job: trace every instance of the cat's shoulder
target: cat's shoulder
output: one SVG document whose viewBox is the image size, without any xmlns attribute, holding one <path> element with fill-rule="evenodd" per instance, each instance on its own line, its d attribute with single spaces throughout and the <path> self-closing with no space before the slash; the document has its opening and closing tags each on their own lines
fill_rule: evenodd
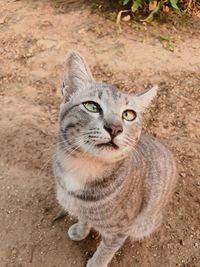
<svg viewBox="0 0 200 267">
<path fill-rule="evenodd" d="M 170 156 L 168 157 L 173 157 L 171 153 L 168 148 L 164 145 L 162 141 L 156 137 L 153 136 L 149 134 L 142 132 L 137 147 L 138 145 L 138 149 L 146 153 L 148 153 L 152 155 L 162 155 L 164 154 Z"/>
</svg>

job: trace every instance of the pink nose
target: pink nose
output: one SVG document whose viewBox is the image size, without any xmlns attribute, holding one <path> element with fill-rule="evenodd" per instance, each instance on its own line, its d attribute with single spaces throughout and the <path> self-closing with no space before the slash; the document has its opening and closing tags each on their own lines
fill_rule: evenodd
<svg viewBox="0 0 200 267">
<path fill-rule="evenodd" d="M 113 138 L 117 136 L 118 135 L 123 132 L 123 129 L 121 125 L 113 125 L 109 124 L 111 125 L 104 125 L 104 129 L 110 134 L 111 138 Z"/>
</svg>

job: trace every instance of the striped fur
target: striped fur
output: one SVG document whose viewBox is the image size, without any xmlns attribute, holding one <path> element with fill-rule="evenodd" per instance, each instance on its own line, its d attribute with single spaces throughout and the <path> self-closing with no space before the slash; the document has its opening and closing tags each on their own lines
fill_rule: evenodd
<svg viewBox="0 0 200 267">
<path fill-rule="evenodd" d="M 160 143 L 155 139 L 143 133 L 141 120 L 143 111 L 147 108 L 156 93 L 156 87 L 143 93 L 135 95 L 126 95 L 110 85 L 95 82 L 86 63 L 78 53 L 72 52 L 67 57 L 67 71 L 63 88 L 64 99 L 60 109 L 60 130 L 57 147 L 54 157 L 53 164 L 57 187 L 57 199 L 63 208 L 78 219 L 78 223 L 70 227 L 68 234 L 72 240 L 80 240 L 86 237 L 92 227 L 101 233 L 102 240 L 96 252 L 88 262 L 86 267 L 106 267 L 115 253 L 129 236 L 134 240 L 146 237 L 156 230 L 162 221 L 163 212 L 170 199 L 176 183 L 176 169 L 174 160 L 170 152 Z M 106 130 L 105 125 L 118 125 L 124 130 L 112 139 L 118 148 L 102 145 L 111 141 L 112 136 Z M 97 113 L 91 113 L 82 105 L 86 101 L 94 101 L 101 107 L 101 111 Z M 134 110 L 138 116 L 132 121 L 123 121 L 122 116 L 123 111 L 129 109 Z"/>
</svg>

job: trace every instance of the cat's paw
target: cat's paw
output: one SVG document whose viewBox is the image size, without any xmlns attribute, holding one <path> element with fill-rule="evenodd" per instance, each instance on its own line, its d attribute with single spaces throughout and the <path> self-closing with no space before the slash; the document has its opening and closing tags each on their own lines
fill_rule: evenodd
<svg viewBox="0 0 200 267">
<path fill-rule="evenodd" d="M 90 231 L 90 227 L 88 225 L 76 223 L 77 224 L 73 224 L 69 229 L 68 232 L 68 236 L 69 236 L 71 240 L 78 241 L 85 239 L 88 235 Z"/>
<path fill-rule="evenodd" d="M 100 263 L 97 261 L 92 257 L 92 258 L 88 260 L 86 267 L 106 267 L 109 265 L 101 263 Z"/>
</svg>

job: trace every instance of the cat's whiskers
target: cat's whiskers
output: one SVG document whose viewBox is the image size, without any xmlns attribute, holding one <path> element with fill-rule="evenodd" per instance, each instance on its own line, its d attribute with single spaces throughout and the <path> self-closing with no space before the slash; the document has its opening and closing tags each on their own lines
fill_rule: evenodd
<svg viewBox="0 0 200 267">
<path fill-rule="evenodd" d="M 48 159 L 47 160 L 42 167 L 39 172 L 39 175 L 41 175 L 41 173 L 45 170 L 48 165 L 52 160 L 52 157 L 48 157 L 50 158 Z M 72 152 L 72 153 L 76 151 L 75 150 L 79 148 L 79 146 L 77 146 Z M 64 152 L 68 152 L 69 151 L 63 150 Z M 51 149 L 49 148 L 50 149 L 46 149 L 46 151 Z M 67 143 L 65 142 L 64 142 L 62 143 Z M 52 149 L 55 150 L 55 149 L 56 148 Z"/>
<path fill-rule="evenodd" d="M 76 147 L 72 149 L 72 147 L 71 146 L 67 146 L 63 147 L 63 152 L 66 153 L 67 158 L 66 156 L 65 159 L 65 160 L 69 157 L 79 148 L 80 148 L 80 147 L 82 144 L 82 140 L 80 140 L 78 141 L 73 143 L 73 147 L 74 147 L 74 144 L 75 146 Z M 68 150 L 70 147 L 71 151 L 69 152 Z"/>
<path fill-rule="evenodd" d="M 134 150 L 134 158 L 135 156 L 137 161 L 140 157 L 140 155 L 136 148 L 136 139 L 132 137 L 131 137 L 126 134 L 125 138 L 126 137 L 127 138 L 123 141 L 126 143 L 126 148 L 128 148 L 124 150 L 129 151 L 130 151 L 130 147 L 133 152 Z"/>
<path fill-rule="evenodd" d="M 132 149 L 133 145 L 134 147 L 136 143 L 136 139 L 127 135 L 126 134 L 126 139 L 125 139 L 131 147 Z"/>
</svg>

